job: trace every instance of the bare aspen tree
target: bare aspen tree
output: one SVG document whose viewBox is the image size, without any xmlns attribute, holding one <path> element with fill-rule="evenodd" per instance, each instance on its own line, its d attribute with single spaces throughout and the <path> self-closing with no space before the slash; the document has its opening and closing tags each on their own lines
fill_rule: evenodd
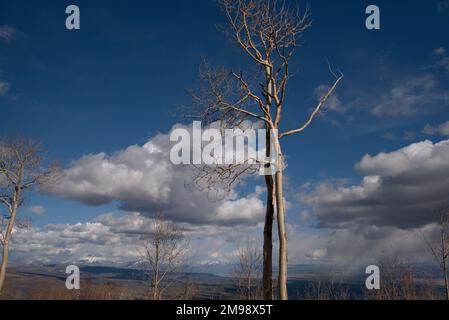
<svg viewBox="0 0 449 320">
<path fill-rule="evenodd" d="M 0 140 L 0 201 L 6 208 L 6 215 L 2 216 L 1 226 L 0 241 L 2 248 L 2 261 L 0 271 L 0 294 L 4 284 L 9 255 L 12 234 L 15 226 L 21 228 L 24 224 L 18 218 L 18 211 L 24 200 L 24 192 L 28 190 L 56 184 L 62 176 L 62 172 L 56 164 L 45 165 L 44 162 L 43 152 L 40 144 L 32 140 L 23 138 L 17 138 L 12 140 L 4 139 Z"/>
<path fill-rule="evenodd" d="M 283 188 L 283 173 L 285 165 L 281 143 L 281 139 L 304 132 L 320 112 L 328 99 L 336 89 L 343 78 L 342 74 L 337 75 L 329 68 L 334 80 L 302 125 L 294 129 L 282 131 L 281 122 L 286 98 L 287 86 L 291 75 L 289 65 L 299 44 L 299 39 L 310 26 L 310 13 L 307 8 L 303 13 L 294 5 L 284 0 L 275 1 L 267 0 L 218 0 L 219 5 L 227 18 L 228 26 L 225 31 L 232 41 L 237 45 L 252 64 L 253 68 L 245 74 L 241 71 L 237 72 L 223 68 L 212 68 L 207 64 L 200 70 L 199 87 L 192 95 L 195 106 L 200 109 L 198 116 L 205 121 L 221 124 L 223 128 L 238 128 L 248 120 L 262 123 L 271 135 L 267 133 L 267 146 L 273 146 L 275 154 L 271 154 L 270 147 L 265 148 L 269 159 L 272 155 L 276 160 L 274 166 L 276 172 L 265 177 L 267 189 L 267 206 L 264 233 L 264 251 L 263 286 L 265 299 L 271 299 L 273 294 L 272 283 L 272 229 L 275 206 L 277 210 L 279 244 L 279 273 L 278 277 L 279 299 L 288 300 L 287 287 L 287 262 L 288 250 L 286 230 Z M 201 167 L 198 176 L 203 185 L 225 184 L 229 188 L 240 181 L 243 175 L 253 172 L 255 167 L 246 162 L 225 166 Z"/>
<path fill-rule="evenodd" d="M 153 300 L 158 300 L 162 299 L 165 290 L 169 288 L 175 281 L 174 274 L 180 271 L 184 265 L 185 259 L 187 254 L 189 243 L 183 231 L 179 226 L 172 222 L 166 220 L 161 216 L 157 216 L 153 223 L 151 233 L 145 237 L 142 254 L 142 265 L 150 275 L 151 279 L 151 292 Z"/>
<path fill-rule="evenodd" d="M 449 265 L 449 208 L 439 209 L 438 231 L 438 235 L 432 239 L 428 239 L 424 238 L 434 258 L 439 265 L 442 272 L 445 286 L 445 295 L 447 300 L 449 300 L 449 276 L 448 271 Z"/>
<path fill-rule="evenodd" d="M 240 248 L 236 256 L 236 266 L 234 267 L 233 274 L 237 281 L 238 295 L 247 300 L 258 300 L 262 298 L 261 291 L 262 258 L 263 259 L 262 253 L 256 241 L 247 241 L 246 245 Z"/>
</svg>

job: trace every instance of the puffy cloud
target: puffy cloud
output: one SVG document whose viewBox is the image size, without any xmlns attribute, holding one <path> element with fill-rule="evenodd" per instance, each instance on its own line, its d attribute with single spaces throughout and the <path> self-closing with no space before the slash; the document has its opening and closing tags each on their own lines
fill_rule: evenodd
<svg viewBox="0 0 449 320">
<path fill-rule="evenodd" d="M 12 260 L 17 263 L 56 263 L 73 264 L 96 263 L 106 265 L 133 265 L 140 260 L 142 238 L 151 233 L 153 220 L 138 213 L 127 213 L 123 214 L 105 213 L 87 223 L 49 225 L 42 229 L 18 229 L 14 231 Z M 399 252 L 413 261 L 431 261 L 431 257 L 419 233 L 430 235 L 438 230 L 434 224 L 419 229 L 403 230 L 392 227 L 358 226 L 353 228 L 333 230 L 313 230 L 289 223 L 287 228 L 290 245 L 289 256 L 290 263 L 319 262 L 345 265 L 349 271 L 363 272 L 360 266 L 379 262 L 386 254 Z M 235 255 L 243 239 L 257 239 L 262 246 L 260 232 L 263 228 L 262 222 L 256 226 L 232 226 L 196 225 L 180 223 L 190 241 L 190 260 L 191 265 L 214 264 L 228 264 L 235 261 Z M 274 248 L 274 259 L 276 259 L 278 242 L 275 237 Z"/>
<path fill-rule="evenodd" d="M 436 75 L 430 74 L 420 76 L 411 78 L 393 87 L 388 94 L 384 95 L 379 102 L 372 107 L 371 113 L 377 116 L 408 116 L 424 112 L 427 106 L 436 105 L 445 105 L 449 103 L 449 95 L 446 91 L 441 89 Z"/>
<path fill-rule="evenodd" d="M 449 136 L 449 121 L 435 127 L 429 124 L 427 124 L 423 130 L 423 133 L 429 135 L 435 135 L 437 134 L 443 136 Z"/>
<path fill-rule="evenodd" d="M 26 209 L 27 213 L 28 212 L 39 216 L 44 214 L 46 211 L 46 209 L 42 206 L 31 206 L 27 208 Z"/>
<path fill-rule="evenodd" d="M 2 25 L 4 26 L 0 26 L 0 40 L 2 40 L 8 42 L 12 41 L 13 40 L 20 34 L 17 30 L 12 27 L 8 25 Z"/>
<path fill-rule="evenodd" d="M 42 229 L 37 228 L 25 229 L 15 229 L 12 244 L 12 258 L 15 262 L 24 263 L 96 263 L 116 265 L 126 265 L 134 263 L 141 259 L 142 251 L 141 245 L 143 237 L 152 232 L 153 220 L 139 213 L 130 213 L 122 214 L 106 213 L 89 222 L 73 224 L 56 224 L 48 225 Z M 255 226 L 198 226 L 185 223 L 179 224 L 185 231 L 186 236 L 190 239 L 190 254 L 194 259 L 193 264 L 216 263 L 229 263 L 232 259 L 236 250 L 239 246 L 242 234 L 253 236 L 261 230 L 261 225 Z"/>
<path fill-rule="evenodd" d="M 435 221 L 435 209 L 443 203 L 447 202 L 447 190 L 449 190 L 449 140 L 434 144 L 429 141 L 412 144 L 399 150 L 388 153 L 380 153 L 375 156 L 366 155 L 360 162 L 355 165 L 355 169 L 364 175 L 360 184 L 352 185 L 345 183 L 337 185 L 333 182 L 321 182 L 309 191 L 303 192 L 299 195 L 299 199 L 302 204 L 310 206 L 318 219 L 320 227 L 328 227 L 344 229 L 355 225 L 376 226 L 388 226 L 406 229 L 420 227 Z"/>
<path fill-rule="evenodd" d="M 423 235 L 429 237 L 437 231 L 437 227 L 434 223 L 417 229 L 410 229 L 406 230 L 393 227 L 359 226 L 354 226 L 351 228 L 334 230 L 321 237 L 321 245 L 325 248 L 315 252 L 316 254 L 320 252 L 326 252 L 324 259 L 331 262 L 347 266 L 348 271 L 360 270 L 360 266 L 365 267 L 370 264 L 379 264 L 384 259 L 394 255 L 398 255 L 400 259 L 406 262 L 432 262 L 432 257 L 430 252 L 423 239 Z"/>
<path fill-rule="evenodd" d="M 310 252 L 306 253 L 306 257 L 310 258 L 312 260 L 321 260 L 326 257 L 328 253 L 327 250 L 328 249 L 315 249 Z"/>
<path fill-rule="evenodd" d="M 217 215 L 218 219 L 223 220 L 232 219 L 237 221 L 240 220 L 244 220 L 241 222 L 245 222 L 245 220 L 250 220 L 258 221 L 260 217 L 260 213 L 263 212 L 264 208 L 263 202 L 259 199 L 255 197 L 251 197 L 249 198 L 243 198 L 235 200 L 223 201 L 221 205 L 217 209 Z"/>
<path fill-rule="evenodd" d="M 180 165 L 173 165 L 170 159 L 170 143 L 168 134 L 158 134 L 142 146 L 134 145 L 110 155 L 103 153 L 82 156 L 67 170 L 65 178 L 61 185 L 49 192 L 59 196 L 76 200 L 89 205 L 98 206 L 117 201 L 121 210 L 132 212 L 142 212 L 150 216 L 162 213 L 168 218 L 180 222 L 186 222 L 200 224 L 217 224 L 224 225 L 247 224 L 255 224 L 263 220 L 264 210 L 258 187 L 254 193 L 241 197 L 234 191 L 219 199 L 212 199 L 208 193 L 187 185 L 192 182 L 194 172 L 190 166 Z"/>
<path fill-rule="evenodd" d="M 16 262 L 25 263 L 32 263 L 36 262 L 45 263 L 68 263 L 91 262 L 101 262 L 114 264 L 129 261 L 137 260 L 139 256 L 139 252 L 136 247 L 136 240 L 128 236 L 115 233 L 109 226 L 105 225 L 98 221 L 84 223 L 80 223 L 73 225 L 48 225 L 43 230 L 36 228 L 15 230 L 12 243 L 12 257 Z"/>
<path fill-rule="evenodd" d="M 348 225 L 344 228 L 323 228 L 317 229 L 304 227 L 299 224 L 289 225 L 289 259 L 290 263 L 317 263 L 332 266 L 344 266 L 344 270 L 349 273 L 364 274 L 366 266 L 372 264 L 380 264 L 386 258 L 397 255 L 402 261 L 409 263 L 433 263 L 433 257 L 424 239 L 437 239 L 438 233 L 438 226 L 434 223 L 418 228 L 405 229 L 387 226 L 361 225 L 354 223 Z"/>
</svg>

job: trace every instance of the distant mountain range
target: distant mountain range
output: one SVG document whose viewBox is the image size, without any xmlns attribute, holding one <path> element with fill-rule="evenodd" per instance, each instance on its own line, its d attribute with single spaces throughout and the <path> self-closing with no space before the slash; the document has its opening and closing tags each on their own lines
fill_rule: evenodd
<svg viewBox="0 0 449 320">
<path fill-rule="evenodd" d="M 344 267 L 321 264 L 298 264 L 289 266 L 289 291 L 293 297 L 301 297 L 304 293 L 324 284 L 329 283 L 345 287 L 353 298 L 363 297 L 365 288 L 364 284 L 366 276 L 362 270 L 358 273 L 347 274 Z M 33 292 L 39 291 L 38 297 L 42 296 L 41 290 L 46 290 L 50 292 L 66 292 L 65 281 L 68 276 L 65 272 L 67 265 L 63 264 L 49 264 L 41 265 L 35 264 L 10 267 L 8 271 L 7 284 L 13 298 L 27 299 L 35 297 Z M 139 266 L 138 262 L 132 262 L 122 265 L 102 265 L 101 260 L 93 259 L 84 259 L 72 264 L 79 265 L 82 281 L 88 281 L 96 285 L 117 288 L 127 288 L 134 293 L 134 299 L 142 299 L 149 289 L 149 277 Z M 202 264 L 187 268 L 184 272 L 171 275 L 171 279 L 176 279 L 178 284 L 189 283 L 195 284 L 198 290 L 197 299 L 225 299 L 232 298 L 235 294 L 236 279 L 232 277 L 233 264 Z M 424 283 L 432 279 L 439 279 L 438 269 L 432 265 L 414 265 L 413 270 L 417 283 Z M 106 289 L 116 291 L 116 289 Z"/>
</svg>

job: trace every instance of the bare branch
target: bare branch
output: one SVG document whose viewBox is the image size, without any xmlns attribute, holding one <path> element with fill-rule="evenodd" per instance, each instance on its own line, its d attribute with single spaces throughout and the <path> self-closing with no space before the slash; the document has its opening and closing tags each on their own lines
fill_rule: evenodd
<svg viewBox="0 0 449 320">
<path fill-rule="evenodd" d="M 0 202 L 4 204 L 7 208 L 9 213 L 11 213 L 12 209 L 11 200 L 11 198 L 7 196 L 0 196 Z"/>
<path fill-rule="evenodd" d="M 305 130 L 312 122 L 317 115 L 321 110 L 323 106 L 327 101 L 330 96 L 332 95 L 343 78 L 345 76 L 341 75 L 337 79 L 333 85 L 321 98 L 318 104 L 314 109 L 314 110 L 304 125 L 297 129 L 288 131 L 280 134 L 278 138 L 281 138 L 298 133 L 299 133 Z"/>
</svg>

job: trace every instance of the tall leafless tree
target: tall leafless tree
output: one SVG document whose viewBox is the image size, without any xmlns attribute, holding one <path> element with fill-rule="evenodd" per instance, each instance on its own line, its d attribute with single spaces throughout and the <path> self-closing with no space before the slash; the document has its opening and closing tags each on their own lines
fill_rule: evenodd
<svg viewBox="0 0 449 320">
<path fill-rule="evenodd" d="M 198 115 L 204 121 L 219 123 L 225 128 L 237 128 L 247 119 L 262 122 L 271 134 L 267 133 L 267 146 L 274 145 L 274 155 L 268 146 L 265 152 L 268 158 L 275 157 L 275 173 L 265 177 L 267 189 L 267 203 L 264 233 L 264 247 L 263 254 L 264 260 L 263 277 L 264 299 L 272 299 L 272 230 L 275 206 L 277 211 L 279 243 L 279 273 L 278 277 L 279 299 L 288 300 L 287 287 L 287 258 L 288 254 L 283 187 L 283 174 L 285 163 L 281 145 L 281 139 L 303 132 L 313 121 L 343 79 L 343 74 L 337 75 L 329 68 L 334 80 L 313 108 L 311 113 L 298 128 L 282 131 L 281 122 L 286 100 L 287 85 L 291 76 L 290 63 L 299 44 L 299 39 L 310 26 L 310 12 L 307 8 L 303 13 L 294 5 L 284 0 L 219 0 L 218 2 L 227 19 L 228 25 L 225 32 L 252 64 L 254 68 L 245 74 L 241 71 L 237 72 L 223 68 L 213 68 L 206 64 L 200 72 L 199 87 L 192 94 L 195 106 L 200 110 Z M 246 162 L 239 164 L 209 168 L 202 167 L 199 171 L 198 177 L 204 184 L 225 183 L 229 186 L 239 182 L 242 176 L 250 172 L 253 167 Z M 265 164 L 268 168 L 271 164 Z"/>
<path fill-rule="evenodd" d="M 438 209 L 439 220 L 438 221 L 438 234 L 431 239 L 424 238 L 434 258 L 437 262 L 442 272 L 445 286 L 445 291 L 446 299 L 449 300 L 449 276 L 448 272 L 449 266 L 449 207 L 445 207 Z"/>
<path fill-rule="evenodd" d="M 183 230 L 176 224 L 170 221 L 165 220 L 163 216 L 158 216 L 154 221 L 151 231 L 144 241 L 142 255 L 142 265 L 145 270 L 149 272 L 151 280 L 151 292 L 153 300 L 159 300 L 163 298 L 164 291 L 169 288 L 174 281 L 174 274 L 180 271 L 185 264 L 185 259 L 188 252 L 189 242 L 185 235 Z"/>
<path fill-rule="evenodd" d="M 11 139 L 0 139 L 0 201 L 6 208 L 6 214 L 2 218 L 0 229 L 0 243 L 2 247 L 2 261 L 0 271 L 0 294 L 4 284 L 9 255 L 12 234 L 15 227 L 21 227 L 22 224 L 18 218 L 18 211 L 24 200 L 24 192 L 30 189 L 53 185 L 58 182 L 62 176 L 62 172 L 56 164 L 45 165 L 44 154 L 40 144 L 30 139 L 21 138 Z"/>
</svg>

